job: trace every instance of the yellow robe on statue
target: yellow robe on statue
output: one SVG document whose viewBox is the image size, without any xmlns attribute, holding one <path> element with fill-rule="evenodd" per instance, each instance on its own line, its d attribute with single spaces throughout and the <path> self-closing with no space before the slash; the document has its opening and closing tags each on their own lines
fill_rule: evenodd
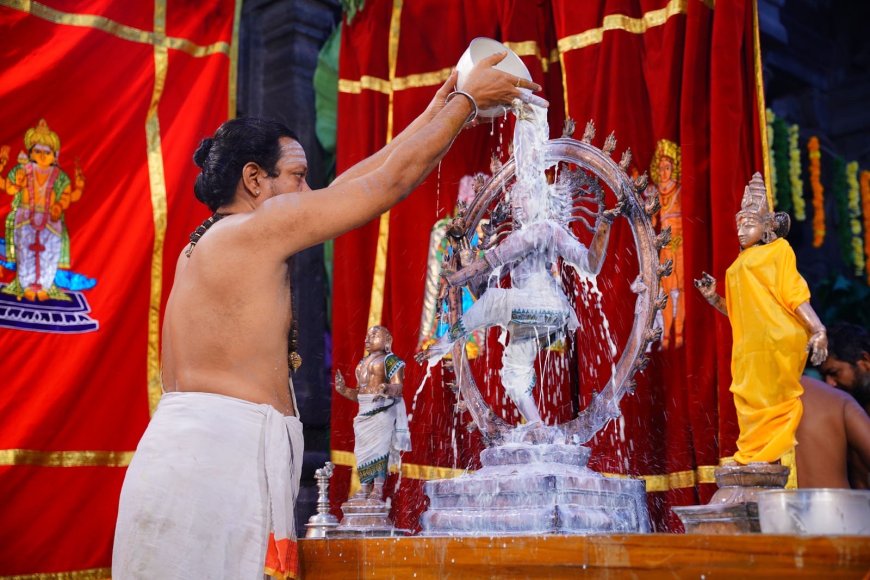
<svg viewBox="0 0 870 580">
<path fill-rule="evenodd" d="M 799 380 L 807 358 L 806 348 L 809 336 L 795 312 L 799 305 L 809 300 L 810 293 L 806 282 L 797 271 L 795 254 L 786 240 L 778 239 L 769 244 L 754 246 L 743 250 L 726 272 L 726 303 L 733 334 L 733 344 L 731 368 L 733 381 L 730 390 L 734 396 L 739 426 L 738 451 L 733 458 L 740 463 L 777 461 L 795 446 L 795 433 L 802 415 L 801 396 L 803 392 Z"/>
</svg>

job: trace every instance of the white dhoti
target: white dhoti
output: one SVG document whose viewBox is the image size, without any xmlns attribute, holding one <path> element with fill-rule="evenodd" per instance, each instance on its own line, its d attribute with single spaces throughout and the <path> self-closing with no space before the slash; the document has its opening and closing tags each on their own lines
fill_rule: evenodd
<svg viewBox="0 0 870 580">
<path fill-rule="evenodd" d="M 280 578 L 295 578 L 298 573 L 294 511 L 301 473 L 303 448 L 302 425 L 298 418 L 283 416 L 271 406 L 209 393 L 177 392 L 164 394 L 127 471 L 121 494 L 114 544 L 112 568 L 113 578 L 173 579 L 177 578 L 244 579 L 262 578 L 264 572 Z"/>
<path fill-rule="evenodd" d="M 39 287 L 46 291 L 53 287 L 61 253 L 61 235 L 49 227 L 37 229 L 26 223 L 15 230 L 15 239 L 17 262 L 17 275 L 21 288 Z"/>
<path fill-rule="evenodd" d="M 355 439 L 354 451 L 357 463 L 359 481 L 366 484 L 377 478 L 386 477 L 388 466 L 399 465 L 401 451 L 411 451 L 411 446 L 406 409 L 402 398 L 392 398 L 369 394 L 358 394 L 359 411 L 353 422 Z"/>
</svg>

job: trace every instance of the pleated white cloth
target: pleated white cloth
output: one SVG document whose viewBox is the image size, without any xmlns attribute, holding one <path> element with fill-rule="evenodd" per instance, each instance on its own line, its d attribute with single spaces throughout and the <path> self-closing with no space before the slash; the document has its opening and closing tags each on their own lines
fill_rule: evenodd
<svg viewBox="0 0 870 580">
<path fill-rule="evenodd" d="M 401 397 L 393 398 L 370 394 L 358 394 L 359 411 L 353 422 L 355 439 L 354 448 L 360 482 L 365 483 L 372 481 L 377 477 L 385 477 L 390 466 L 399 465 L 401 452 L 411 450 L 411 443 L 405 406 Z"/>
<path fill-rule="evenodd" d="M 298 566 L 295 537 L 294 507 L 300 482 L 303 448 L 302 425 L 298 418 L 283 416 L 271 406 L 210 393 L 174 392 L 164 394 L 129 466 L 122 489 L 114 543 L 112 570 L 114 580 L 133 578 L 170 580 L 175 578 L 244 579 L 263 578 L 268 553 L 270 572 L 280 578 L 296 577 Z"/>
</svg>

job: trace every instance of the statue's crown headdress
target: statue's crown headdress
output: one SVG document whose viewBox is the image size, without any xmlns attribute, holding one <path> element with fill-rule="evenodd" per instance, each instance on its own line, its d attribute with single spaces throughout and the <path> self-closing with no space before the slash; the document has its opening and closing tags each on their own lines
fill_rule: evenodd
<svg viewBox="0 0 870 580">
<path fill-rule="evenodd" d="M 741 203 L 741 209 L 738 215 L 747 215 L 752 214 L 761 219 L 766 218 L 770 213 L 767 196 L 767 192 L 763 178 L 758 171 L 752 177 L 749 183 L 745 188 L 743 197 Z"/>
<path fill-rule="evenodd" d="M 50 129 L 45 119 L 39 119 L 37 126 L 27 130 L 24 137 L 25 147 L 28 151 L 37 144 L 48 146 L 56 153 L 60 151 L 60 140 L 57 134 Z"/>
<path fill-rule="evenodd" d="M 650 167 L 650 173 L 653 183 L 660 186 L 661 180 L 659 170 L 659 166 L 660 160 L 664 157 L 672 159 L 672 167 L 671 180 L 679 182 L 681 178 L 681 153 L 680 146 L 674 142 L 666 139 L 660 139 L 657 144 Z"/>
</svg>

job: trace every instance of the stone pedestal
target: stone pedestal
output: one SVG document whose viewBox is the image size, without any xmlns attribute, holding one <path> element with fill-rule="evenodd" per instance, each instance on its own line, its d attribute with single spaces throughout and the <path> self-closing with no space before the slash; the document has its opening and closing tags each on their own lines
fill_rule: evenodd
<svg viewBox="0 0 870 580">
<path fill-rule="evenodd" d="M 389 517 L 390 506 L 382 500 L 367 495 L 362 491 L 352 497 L 342 505 L 343 518 L 337 527 L 326 532 L 328 537 L 368 537 L 401 536 L 410 535 L 410 530 L 395 528 Z"/>
<path fill-rule="evenodd" d="M 681 520 L 687 533 L 710 534 L 754 533 L 761 532 L 758 515 L 757 493 L 772 489 L 780 489 L 785 486 L 790 471 L 788 467 L 780 464 L 754 463 L 747 465 L 734 464 L 718 467 L 714 473 L 719 488 L 708 505 L 674 507 L 673 510 Z"/>
<path fill-rule="evenodd" d="M 591 450 L 578 445 L 556 444 L 509 444 L 487 449 L 481 454 L 482 470 L 453 479 L 428 481 L 425 485 L 425 492 L 430 501 L 429 509 L 420 517 L 424 535 L 533 534 L 578 534 L 602 532 L 623 533 L 650 531 L 643 480 L 606 478 L 585 467 Z"/>
</svg>

